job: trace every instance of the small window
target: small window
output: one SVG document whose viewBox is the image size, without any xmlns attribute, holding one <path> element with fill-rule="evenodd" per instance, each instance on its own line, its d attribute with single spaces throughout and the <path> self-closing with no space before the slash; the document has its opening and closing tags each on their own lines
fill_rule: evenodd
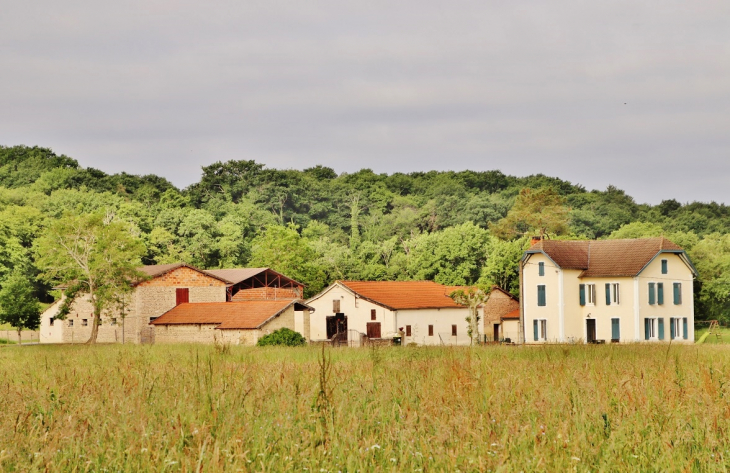
<svg viewBox="0 0 730 473">
<path fill-rule="evenodd" d="M 81 325 L 84 326 L 88 326 L 88 319 L 82 319 L 82 321 Z"/>
<path fill-rule="evenodd" d="M 434 330 L 433 325 L 429 325 L 428 328 L 428 334 L 429 336 L 433 336 L 434 334 Z"/>
<path fill-rule="evenodd" d="M 71 327 L 75 326 L 74 325 L 74 321 L 75 320 L 71 319 L 68 322 L 68 326 Z"/>
<path fill-rule="evenodd" d="M 52 326 L 54 326 L 55 318 L 51 317 L 49 321 L 49 325 Z"/>
<path fill-rule="evenodd" d="M 411 329 L 411 325 L 406 325 L 406 336 L 410 337 L 412 334 Z"/>
<path fill-rule="evenodd" d="M 115 326 L 117 325 L 117 320 L 116 318 L 112 318 L 111 321 L 110 325 Z"/>
<path fill-rule="evenodd" d="M 664 259 L 662 259 L 661 262 L 661 273 L 664 274 L 668 274 L 668 260 Z"/>
<path fill-rule="evenodd" d="M 340 300 L 338 299 L 334 300 L 333 301 L 333 312 L 336 314 L 341 312 L 340 309 Z"/>
<path fill-rule="evenodd" d="M 538 285 L 537 288 L 537 292 L 538 306 L 546 306 L 546 302 L 545 285 Z"/>
<path fill-rule="evenodd" d="M 657 324 L 655 318 L 646 318 L 644 323 L 645 327 L 645 340 L 653 339 L 657 338 L 656 326 Z"/>
<path fill-rule="evenodd" d="M 674 295 L 673 293 L 674 305 L 678 305 L 682 304 L 681 283 L 677 282 L 673 283 L 673 289 Z"/>
<path fill-rule="evenodd" d="M 457 325 L 452 325 L 452 336 L 457 336 Z"/>
<path fill-rule="evenodd" d="M 538 265 L 539 272 L 539 276 L 544 276 L 545 274 L 545 267 L 544 262 L 539 262 Z"/>
<path fill-rule="evenodd" d="M 376 320 L 376 309 L 371 309 L 370 316 L 371 316 L 371 320 L 374 321 Z"/>
</svg>

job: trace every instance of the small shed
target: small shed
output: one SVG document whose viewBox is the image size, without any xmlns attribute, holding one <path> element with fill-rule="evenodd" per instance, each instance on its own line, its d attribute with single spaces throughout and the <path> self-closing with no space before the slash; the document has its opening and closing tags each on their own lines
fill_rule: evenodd
<svg viewBox="0 0 730 473">
<path fill-rule="evenodd" d="M 207 303 L 184 303 L 178 305 L 150 323 L 155 327 L 155 343 L 213 343 L 217 341 L 237 345 L 255 345 L 259 338 L 281 328 L 288 328 L 298 332 L 308 339 L 309 329 L 309 315 L 311 307 L 299 300 L 259 300 L 255 301 L 242 301 Z"/>
</svg>

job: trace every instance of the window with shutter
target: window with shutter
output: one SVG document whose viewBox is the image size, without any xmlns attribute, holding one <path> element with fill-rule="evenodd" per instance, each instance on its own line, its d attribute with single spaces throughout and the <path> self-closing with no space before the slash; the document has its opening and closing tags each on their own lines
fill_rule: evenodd
<svg viewBox="0 0 730 473">
<path fill-rule="evenodd" d="M 376 320 L 376 309 L 371 309 L 371 319 L 372 321 Z"/>
<path fill-rule="evenodd" d="M 544 262 L 539 262 L 538 265 L 539 272 L 539 276 L 544 276 L 545 274 L 545 269 Z"/>
<path fill-rule="evenodd" d="M 664 318 L 659 318 L 657 319 L 658 323 L 658 339 L 660 340 L 664 340 Z"/>
<path fill-rule="evenodd" d="M 189 301 L 189 289 L 187 288 L 177 288 L 176 291 L 176 305 L 179 305 L 183 303 L 188 303 Z"/>
<path fill-rule="evenodd" d="M 688 321 L 687 317 L 682 319 L 683 323 L 683 339 L 687 340 L 688 338 Z"/>
<path fill-rule="evenodd" d="M 674 304 L 679 306 L 682 302 L 681 293 L 681 283 L 675 282 L 674 284 L 673 282 L 674 298 Z"/>
<path fill-rule="evenodd" d="M 534 341 L 538 341 L 538 320 L 533 320 L 533 329 Z"/>
<path fill-rule="evenodd" d="M 675 339 L 677 335 L 675 318 L 671 317 L 673 318 L 670 318 L 670 340 L 674 340 Z"/>
<path fill-rule="evenodd" d="M 606 283 L 605 286 L 606 306 L 611 305 L 611 287 L 610 283 Z"/>
<path fill-rule="evenodd" d="M 579 287 L 579 297 L 581 307 L 586 305 L 586 289 L 585 284 L 580 284 Z"/>
<path fill-rule="evenodd" d="M 666 259 L 662 259 L 661 262 L 661 273 L 664 274 L 668 274 L 668 262 Z"/>
<path fill-rule="evenodd" d="M 649 305 L 653 305 L 656 303 L 655 298 L 655 283 L 653 282 L 649 282 L 648 285 L 648 301 Z"/>
<path fill-rule="evenodd" d="M 546 306 L 546 296 L 545 285 L 538 285 L 537 288 L 538 306 Z"/>
<path fill-rule="evenodd" d="M 428 334 L 429 336 L 433 336 L 434 334 L 434 330 L 433 325 L 429 325 L 428 328 Z"/>
<path fill-rule="evenodd" d="M 457 336 L 457 325 L 452 325 L 452 336 Z"/>
<path fill-rule="evenodd" d="M 334 300 L 333 301 L 333 313 L 335 313 L 336 314 L 341 312 L 340 309 L 340 300 L 338 299 Z"/>
<path fill-rule="evenodd" d="M 411 325 L 406 325 L 406 336 L 410 337 L 412 334 L 411 329 Z"/>
<path fill-rule="evenodd" d="M 620 319 L 616 318 L 612 318 L 611 320 L 612 334 L 612 341 L 619 341 L 620 339 Z"/>
<path fill-rule="evenodd" d="M 659 305 L 663 305 L 664 303 L 664 296 L 663 283 L 659 282 L 658 284 L 657 282 L 657 304 Z"/>
</svg>

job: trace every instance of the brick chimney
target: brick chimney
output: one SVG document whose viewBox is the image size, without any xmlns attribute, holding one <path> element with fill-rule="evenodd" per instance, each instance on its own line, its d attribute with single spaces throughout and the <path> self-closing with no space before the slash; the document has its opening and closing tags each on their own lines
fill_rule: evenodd
<svg viewBox="0 0 730 473">
<path fill-rule="evenodd" d="M 542 240 L 540 236 L 532 236 L 530 245 L 531 247 L 538 243 Z"/>
</svg>

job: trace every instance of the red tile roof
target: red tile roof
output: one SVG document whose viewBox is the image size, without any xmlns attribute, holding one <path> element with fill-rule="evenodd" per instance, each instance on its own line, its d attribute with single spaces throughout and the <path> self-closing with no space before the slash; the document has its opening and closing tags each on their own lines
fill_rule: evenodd
<svg viewBox="0 0 730 473">
<path fill-rule="evenodd" d="M 519 319 L 520 317 L 520 310 L 519 308 L 501 316 L 502 319 Z"/>
<path fill-rule="evenodd" d="M 663 237 L 657 238 L 604 240 L 592 241 L 568 241 L 542 240 L 528 249 L 527 253 L 545 252 L 561 269 L 579 269 L 583 270 L 581 277 L 635 276 L 661 251 L 684 252 L 679 246 Z"/>
<path fill-rule="evenodd" d="M 299 301 L 285 300 L 267 300 L 265 301 L 226 302 L 184 303 L 177 306 L 150 323 L 154 325 L 205 324 L 218 324 L 218 329 L 255 329 L 261 327 L 265 322 L 281 313 L 290 306 L 294 304 L 299 305 L 298 309 L 303 309 L 309 307 Z"/>
<path fill-rule="evenodd" d="M 430 281 L 337 281 L 342 285 L 364 298 L 394 310 L 409 309 L 442 308 L 463 308 L 464 306 L 455 303 L 448 295 L 455 289 Z"/>
</svg>

